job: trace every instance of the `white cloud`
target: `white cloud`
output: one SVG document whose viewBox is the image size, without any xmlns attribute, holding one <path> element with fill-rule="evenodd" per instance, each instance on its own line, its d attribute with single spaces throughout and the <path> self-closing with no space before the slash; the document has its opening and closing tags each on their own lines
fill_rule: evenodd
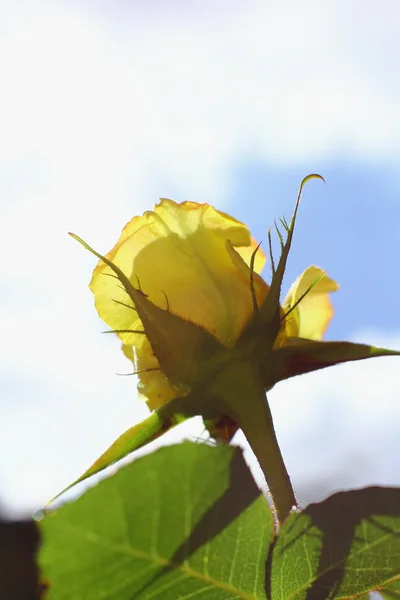
<svg viewBox="0 0 400 600">
<path fill-rule="evenodd" d="M 20 509 L 39 505 L 75 477 L 114 437 L 145 413 L 137 407 L 132 379 L 114 377 L 113 372 L 127 369 L 115 344 L 97 334 L 103 328 L 94 315 L 91 296 L 86 287 L 94 260 L 65 234 L 71 228 L 100 250 L 107 250 L 126 221 L 149 206 L 159 195 L 224 204 L 233 180 L 233 166 L 240 157 L 256 156 L 274 165 L 308 164 L 333 155 L 388 163 L 398 161 L 400 133 L 398 64 L 399 46 L 397 27 L 400 9 L 394 0 L 378 11 L 372 2 L 322 4 L 317 1 L 268 3 L 262 2 L 205 4 L 177 2 L 165 12 L 163 2 L 154 2 L 147 11 L 141 3 L 3 2 L 0 11 L 0 107 L 1 309 L 0 481 L 5 501 Z M 309 405 L 306 434 L 296 436 L 298 403 L 287 404 L 279 395 L 307 384 L 278 388 L 272 401 L 284 445 L 295 444 L 294 466 L 304 477 L 309 469 L 296 450 L 311 440 L 316 434 L 311 422 L 332 424 L 310 388 L 304 388 L 302 404 Z M 370 442 L 369 431 L 355 432 L 344 401 L 339 405 L 335 395 L 324 402 L 347 415 L 332 438 L 332 446 L 349 430 L 357 449 Z M 383 424 L 375 414 L 371 401 L 363 410 L 363 418 Z M 389 448 L 393 438 L 375 434 L 374 441 Z M 354 386 L 360 396 L 372 392 L 372 383 L 365 389 Z M 385 398 L 393 397 L 380 386 L 380 408 Z M 395 367 L 384 377 L 394 385 Z M 344 387 L 337 398 L 346 398 Z M 320 374 L 309 380 L 317 384 Z M 292 418 L 291 430 L 284 428 Z"/>
<path fill-rule="evenodd" d="M 20 22 L 18 18 L 4 37 L 0 70 L 3 84 L 0 157 L 31 160 L 32 154 L 40 157 L 57 182 L 70 182 L 66 192 L 72 205 L 77 194 L 95 209 L 97 192 L 101 199 L 119 198 L 131 185 L 135 193 L 149 189 L 149 180 L 155 177 L 182 195 L 216 197 L 214 187 L 223 192 L 233 159 L 243 153 L 258 154 L 273 163 L 301 163 L 332 154 L 397 161 L 400 120 L 398 109 L 400 91 L 397 72 L 400 43 L 394 23 L 398 22 L 400 8 L 395 0 L 387 2 L 384 10 L 378 10 L 372 2 L 323 4 L 309 0 L 301 4 L 291 1 L 277 3 L 251 2 L 227 8 L 225 3 L 213 8 L 214 20 L 205 13 L 182 11 L 179 3 L 167 19 L 163 10 L 127 11 L 112 3 L 99 6 L 82 2 L 80 7 L 65 3 L 39 3 L 36 19 Z"/>
</svg>

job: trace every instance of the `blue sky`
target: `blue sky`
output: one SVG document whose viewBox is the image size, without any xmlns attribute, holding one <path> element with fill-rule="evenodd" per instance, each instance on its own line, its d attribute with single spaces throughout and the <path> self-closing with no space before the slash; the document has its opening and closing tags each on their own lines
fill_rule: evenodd
<svg viewBox="0 0 400 600">
<path fill-rule="evenodd" d="M 321 172 L 327 182 L 312 181 L 305 189 L 284 289 L 310 264 L 317 264 L 342 285 L 333 298 L 335 313 L 327 339 L 351 339 L 400 348 L 398 255 L 400 232 L 400 101 L 398 24 L 400 9 L 396 0 L 387 0 L 378 13 L 374 1 L 284 2 L 192 2 L 139 2 L 4 1 L 0 8 L 0 75 L 3 91 L 0 101 L 0 212 L 2 228 L 0 278 L 0 501 L 14 514 L 26 513 L 41 505 L 83 471 L 121 432 L 147 414 L 136 398 L 135 380 L 114 375 L 129 369 L 116 341 L 100 334 L 104 327 L 97 317 L 87 285 L 95 262 L 66 233 L 72 229 L 101 252 L 110 249 L 126 221 L 152 207 L 159 197 L 209 202 L 247 223 L 256 239 L 267 242 L 267 231 L 274 218 L 291 215 L 300 180 L 309 172 Z M 279 385 L 269 394 L 278 434 L 300 501 L 319 500 L 332 490 L 370 484 L 399 484 L 399 445 L 398 359 L 389 358 L 331 369 Z M 191 423 L 166 438 L 170 441 L 200 433 L 201 426 Z"/>
<path fill-rule="evenodd" d="M 341 290 L 333 297 L 337 316 L 332 322 L 327 337 L 337 339 L 347 336 L 358 329 L 368 326 L 391 332 L 396 324 L 396 299 L 400 290 L 399 278 L 396 274 L 396 258 L 399 254 L 400 219 L 399 186 L 400 177 L 398 171 L 379 165 L 374 169 L 348 162 L 342 163 L 334 156 L 331 160 L 315 161 L 307 166 L 309 171 L 322 173 L 326 180 L 326 186 L 313 181 L 305 191 L 302 203 L 292 252 L 287 271 L 287 281 L 291 282 L 307 266 L 315 262 L 341 284 Z M 308 172 L 306 168 L 270 169 L 260 162 L 254 161 L 240 166 L 236 175 L 236 188 L 233 194 L 232 211 L 240 219 L 254 223 L 252 230 L 256 238 L 266 240 L 266 228 L 280 212 L 290 215 L 301 173 Z M 273 197 L 273 206 L 272 211 L 268 200 Z"/>
</svg>

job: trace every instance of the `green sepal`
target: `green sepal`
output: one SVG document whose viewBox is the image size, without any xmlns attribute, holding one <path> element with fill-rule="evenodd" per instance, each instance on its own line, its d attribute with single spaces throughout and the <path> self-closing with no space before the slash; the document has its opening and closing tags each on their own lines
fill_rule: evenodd
<svg viewBox="0 0 400 600">
<path fill-rule="evenodd" d="M 281 288 L 287 261 L 291 246 L 298 211 L 303 189 L 307 182 L 313 179 L 319 179 L 325 182 L 324 178 L 318 174 L 310 174 L 303 179 L 300 185 L 294 211 L 289 225 L 284 218 L 280 219 L 282 227 L 283 227 L 287 236 L 285 241 L 276 223 L 275 226 L 281 246 L 281 255 L 277 267 L 275 267 L 272 251 L 271 235 L 269 231 L 269 245 L 272 274 L 272 278 L 270 288 L 262 306 L 256 311 L 253 319 L 245 330 L 244 335 L 255 326 L 265 328 L 265 335 L 271 347 L 275 341 L 281 326 L 281 309 L 280 302 Z"/>
<path fill-rule="evenodd" d="M 130 428 L 117 438 L 105 452 L 79 477 L 53 498 L 50 503 L 77 484 L 98 473 L 132 453 L 134 451 L 144 446 L 158 438 L 168 431 L 191 417 L 196 415 L 196 409 L 190 410 L 191 406 L 190 397 L 188 402 L 188 398 L 176 398 L 160 408 L 156 410 L 148 417 L 144 420 Z"/>
<path fill-rule="evenodd" d="M 163 309 L 152 303 L 142 291 L 134 287 L 126 275 L 110 260 L 96 251 L 77 235 L 71 233 L 70 235 L 109 267 L 113 271 L 132 301 L 144 328 L 144 332 L 150 343 L 151 347 L 159 362 L 161 370 L 172 384 L 187 393 L 211 374 L 229 359 L 229 350 L 219 342 L 216 338 L 203 328 L 174 314 L 167 309 Z"/>
<path fill-rule="evenodd" d="M 316 341 L 299 338 L 287 338 L 285 345 L 275 349 L 269 354 L 262 368 L 265 388 L 270 389 L 278 382 L 295 376 L 307 373 L 338 364 L 346 362 L 361 360 L 369 358 L 387 356 L 399 356 L 400 352 L 368 345 L 342 341 Z"/>
</svg>

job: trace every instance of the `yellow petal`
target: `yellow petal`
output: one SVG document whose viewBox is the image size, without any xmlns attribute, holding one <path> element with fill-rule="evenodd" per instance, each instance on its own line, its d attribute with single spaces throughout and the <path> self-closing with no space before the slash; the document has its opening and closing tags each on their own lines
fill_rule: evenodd
<svg viewBox="0 0 400 600">
<path fill-rule="evenodd" d="M 254 252 L 258 247 L 258 249 L 255 255 L 254 266 L 254 272 L 260 274 L 265 266 L 266 259 L 265 255 L 261 248 L 255 239 L 251 237 L 251 241 L 249 246 L 239 247 L 236 248 L 236 252 L 238 253 L 248 266 L 250 266 L 251 258 Z"/>
<path fill-rule="evenodd" d="M 133 219 L 127 224 L 114 248 L 105 256 L 125 273 L 135 287 L 139 286 L 152 302 L 162 308 L 167 308 L 173 313 L 203 327 L 228 347 L 234 344 L 253 311 L 249 280 L 238 267 L 225 247 L 228 240 L 239 251 L 249 248 L 248 253 L 244 252 L 248 259 L 255 245 L 246 226 L 238 221 L 206 204 L 186 202 L 180 204 L 164 199 L 151 211 Z M 132 304 L 107 265 L 101 262 L 95 268 L 90 286 L 95 296 L 96 307 L 101 318 L 113 329 L 140 329 L 140 323 L 134 310 L 125 306 Z M 119 335 L 125 344 L 141 345 L 138 335 L 126 333 Z M 255 269 L 262 268 L 263 256 L 259 250 Z"/>
<path fill-rule="evenodd" d="M 164 198 L 153 210 L 132 219 L 125 227 L 117 243 L 105 257 L 122 270 L 135 288 L 139 287 L 153 304 L 204 328 L 228 348 L 233 346 L 254 311 L 250 285 L 250 262 L 257 243 L 251 236 L 246 225 L 206 204 L 186 202 L 179 204 Z M 94 270 L 90 286 L 95 297 L 95 304 L 100 317 L 114 330 L 126 330 L 118 334 L 123 343 L 123 351 L 139 373 L 139 393 L 146 398 L 150 408 L 154 409 L 184 393 L 184 389 L 177 389 L 160 369 L 159 363 L 145 335 L 132 332 L 145 331 L 131 300 L 109 266 L 101 260 Z M 257 303 L 262 304 L 269 287 L 258 274 L 264 266 L 265 256 L 259 248 L 255 255 L 253 280 Z"/>
<path fill-rule="evenodd" d="M 316 340 L 320 340 L 325 332 L 333 315 L 333 309 L 329 297 L 329 293 L 335 291 L 340 287 L 337 283 L 324 274 L 323 270 L 315 266 L 311 266 L 299 276 L 291 287 L 288 294 L 285 299 L 283 305 L 285 312 L 295 305 L 295 304 L 313 283 L 321 277 L 317 284 L 313 287 L 288 316 L 285 329 L 285 335 L 288 337 L 298 337 Z"/>
<path fill-rule="evenodd" d="M 128 345 L 122 344 L 122 350 L 125 355 L 132 363 L 134 372 L 139 372 L 139 381 L 138 386 L 139 398 L 144 399 L 151 410 L 155 410 L 174 398 L 174 393 L 173 389 L 165 375 L 161 371 L 158 361 L 151 349 L 150 345 L 146 337 L 140 349 Z"/>
<path fill-rule="evenodd" d="M 250 282 L 250 269 L 249 269 L 252 253 L 258 246 L 253 247 L 251 253 L 242 252 L 242 249 L 236 250 L 228 239 L 226 243 L 226 249 L 233 263 L 236 267 L 238 271 L 242 274 L 244 285 L 248 286 L 249 294 L 251 293 Z M 269 290 L 269 286 L 258 273 L 256 266 L 257 260 L 257 256 L 256 254 L 254 262 L 253 284 L 258 306 L 260 306 L 264 300 Z M 265 261 L 265 257 L 263 255 L 258 261 L 258 268 L 262 267 Z"/>
<path fill-rule="evenodd" d="M 139 381 L 138 388 L 139 396 L 146 400 L 148 407 L 152 410 L 156 410 L 166 403 L 180 395 L 172 386 L 165 375 L 161 372 L 159 363 L 151 348 L 150 344 L 146 337 L 140 348 L 136 348 L 134 353 L 132 346 L 123 345 L 122 349 L 127 358 L 132 361 L 134 368 L 139 374 Z"/>
</svg>

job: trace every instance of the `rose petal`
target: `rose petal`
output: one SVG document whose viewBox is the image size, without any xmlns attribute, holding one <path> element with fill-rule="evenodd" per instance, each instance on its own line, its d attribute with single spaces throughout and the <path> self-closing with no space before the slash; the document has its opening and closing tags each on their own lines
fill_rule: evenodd
<svg viewBox="0 0 400 600">
<path fill-rule="evenodd" d="M 255 243 L 245 225 L 208 205 L 185 202 L 180 204 L 164 199 L 151 211 L 133 219 L 126 225 L 117 244 L 106 256 L 125 273 L 135 287 L 140 287 L 153 303 L 203 327 L 225 345 L 232 346 L 239 336 L 253 309 L 249 283 L 233 261 L 226 249 L 226 241 L 242 250 L 246 247 L 253 250 Z M 96 307 L 101 318 L 113 329 L 140 329 L 140 323 L 133 309 L 126 306 L 132 304 L 108 266 L 101 261 L 95 269 L 90 286 L 95 296 Z M 141 345 L 137 335 L 128 333 L 119 335 L 125 344 Z M 261 252 L 255 268 L 260 269 L 263 260 Z"/>
<path fill-rule="evenodd" d="M 325 274 L 323 270 L 315 266 L 310 266 L 299 276 L 291 287 L 284 301 L 283 306 L 285 311 L 292 307 L 314 282 L 320 277 L 322 277 L 300 302 L 296 308 L 289 314 L 286 324 L 286 336 L 291 337 L 296 336 L 309 339 L 320 340 L 325 332 L 333 315 L 333 309 L 328 294 L 337 290 L 340 286 Z"/>
</svg>

